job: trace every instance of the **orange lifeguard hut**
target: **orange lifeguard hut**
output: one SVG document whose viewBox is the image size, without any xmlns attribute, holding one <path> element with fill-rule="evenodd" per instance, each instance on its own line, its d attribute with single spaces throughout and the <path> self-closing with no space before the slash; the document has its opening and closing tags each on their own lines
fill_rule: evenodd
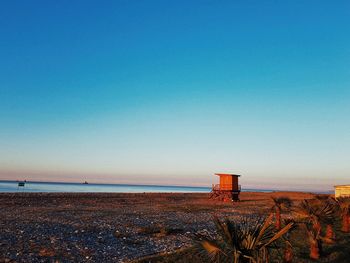
<svg viewBox="0 0 350 263">
<path fill-rule="evenodd" d="M 218 199 L 224 201 L 239 201 L 239 195 L 241 191 L 241 187 L 238 183 L 238 178 L 242 175 L 234 174 L 230 174 L 216 173 L 215 175 L 219 176 L 220 178 L 220 184 L 216 184 L 212 186 L 212 190 L 210 196 L 211 199 Z"/>
</svg>

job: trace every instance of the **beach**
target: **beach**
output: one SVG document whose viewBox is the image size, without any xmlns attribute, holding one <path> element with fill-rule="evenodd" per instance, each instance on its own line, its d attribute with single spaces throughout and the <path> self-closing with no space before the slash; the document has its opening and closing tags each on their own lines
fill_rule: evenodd
<svg viewBox="0 0 350 263">
<path fill-rule="evenodd" d="M 287 196 L 297 203 L 304 199 L 309 199 L 313 197 L 312 193 L 290 192 L 274 192 L 270 193 L 252 192 L 242 192 L 240 202 L 227 203 L 209 200 L 209 194 L 205 193 L 57 193 L 0 193 L 0 200 L 0 262 L 56 262 L 111 262 L 126 262 L 161 253 L 169 253 L 191 246 L 194 236 L 198 234 L 211 235 L 215 229 L 212 220 L 213 216 L 236 218 L 246 215 L 257 216 L 269 212 L 272 205 L 271 196 Z"/>
</svg>

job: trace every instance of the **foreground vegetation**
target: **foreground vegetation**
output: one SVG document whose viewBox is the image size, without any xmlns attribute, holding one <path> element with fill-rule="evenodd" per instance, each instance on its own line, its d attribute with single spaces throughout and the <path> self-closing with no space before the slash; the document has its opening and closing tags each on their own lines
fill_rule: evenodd
<svg viewBox="0 0 350 263">
<path fill-rule="evenodd" d="M 296 206 L 293 206 L 291 200 L 286 197 L 273 198 L 273 206 L 270 214 L 266 217 L 258 215 L 232 220 L 228 218 L 221 220 L 214 217 L 217 235 L 213 237 L 197 235 L 194 239 L 193 247 L 175 252 L 169 255 L 160 255 L 142 259 L 137 262 L 232 262 L 236 263 L 287 262 L 350 262 L 350 198 L 344 198 L 336 200 L 327 196 L 322 195 L 302 202 Z M 281 211 L 285 212 L 284 220 L 281 219 Z"/>
</svg>

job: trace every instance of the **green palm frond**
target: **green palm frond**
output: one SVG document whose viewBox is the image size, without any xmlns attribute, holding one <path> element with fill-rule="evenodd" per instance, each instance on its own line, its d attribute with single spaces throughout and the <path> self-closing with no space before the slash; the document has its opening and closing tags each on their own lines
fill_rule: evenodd
<svg viewBox="0 0 350 263">
<path fill-rule="evenodd" d="M 320 204 L 318 203 L 313 203 L 307 200 L 303 200 L 296 211 L 296 212 L 302 218 L 307 219 L 311 222 L 328 221 L 333 219 L 334 213 L 334 206 L 329 202 L 324 202 Z"/>
<path fill-rule="evenodd" d="M 233 246 L 232 241 L 232 236 L 230 231 L 229 230 L 229 226 L 227 226 L 231 223 L 227 221 L 229 220 L 225 220 L 225 222 L 221 222 L 218 218 L 219 217 L 214 217 L 214 221 L 216 228 L 217 231 L 223 241 L 224 241 L 227 246 L 231 247 Z"/>
<path fill-rule="evenodd" d="M 325 202 L 324 205 L 319 208 L 317 212 L 318 213 L 318 217 L 322 220 L 327 221 L 332 220 L 334 216 L 334 207 L 331 203 L 327 202 Z"/>
<path fill-rule="evenodd" d="M 294 223 L 292 221 L 279 231 L 277 233 L 272 224 L 272 214 L 269 217 L 265 218 L 244 217 L 239 220 L 232 220 L 226 219 L 222 221 L 217 218 L 213 218 L 217 229 L 218 238 L 214 240 L 213 239 L 205 238 L 200 241 L 198 248 L 207 255 L 211 262 L 216 262 L 220 257 L 220 262 L 266 262 L 272 244 L 279 239 L 291 229 Z"/>
<path fill-rule="evenodd" d="M 350 198 L 348 197 L 341 197 L 336 200 L 341 214 L 344 215 L 350 215 Z"/>
<path fill-rule="evenodd" d="M 282 209 L 289 210 L 292 206 L 293 203 L 291 199 L 287 197 L 271 197 L 273 201 L 274 205 L 274 207 L 278 207 Z"/>
<path fill-rule="evenodd" d="M 269 245 L 275 241 L 280 238 L 285 234 L 293 227 L 293 223 L 290 223 L 283 228 L 277 233 L 265 244 L 264 243 L 264 247 L 268 246 Z"/>
<path fill-rule="evenodd" d="M 226 255 L 222 250 L 218 244 L 211 240 L 203 240 L 201 243 L 201 244 L 203 248 L 207 253 L 207 254 L 211 261 L 215 261 L 220 258 L 220 254 L 223 254 L 225 257 Z"/>
</svg>

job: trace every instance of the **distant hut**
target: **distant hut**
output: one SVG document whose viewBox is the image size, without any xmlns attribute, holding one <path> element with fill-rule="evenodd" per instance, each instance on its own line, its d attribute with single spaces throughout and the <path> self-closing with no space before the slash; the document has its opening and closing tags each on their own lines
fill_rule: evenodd
<svg viewBox="0 0 350 263">
<path fill-rule="evenodd" d="M 210 196 L 211 199 L 218 199 L 224 201 L 239 201 L 239 195 L 241 191 L 241 187 L 238 183 L 238 178 L 242 175 L 234 174 L 228 174 L 218 173 L 214 175 L 216 175 L 220 177 L 220 183 L 212 186 L 212 190 Z"/>
<path fill-rule="evenodd" d="M 350 185 L 338 185 L 334 186 L 335 188 L 335 198 L 344 197 L 350 197 Z"/>
</svg>

